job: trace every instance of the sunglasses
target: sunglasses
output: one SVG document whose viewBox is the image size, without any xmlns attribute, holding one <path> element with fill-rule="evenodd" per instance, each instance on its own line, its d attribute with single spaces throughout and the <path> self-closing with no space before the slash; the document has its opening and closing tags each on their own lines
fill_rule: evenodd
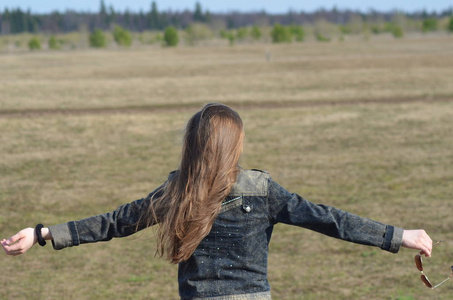
<svg viewBox="0 0 453 300">
<path fill-rule="evenodd" d="M 438 284 L 436 285 L 434 285 L 431 283 L 426 275 L 423 270 L 423 265 L 422 256 L 419 254 L 417 254 L 414 259 L 416 267 L 421 273 L 420 279 L 421 279 L 425 286 L 432 289 L 436 288 L 444 283 L 448 280 L 453 277 L 453 266 L 451 266 L 452 272 L 452 274 L 448 276 L 448 277 Z M 438 242 L 433 245 L 436 245 L 442 243 L 439 240 Z"/>
</svg>

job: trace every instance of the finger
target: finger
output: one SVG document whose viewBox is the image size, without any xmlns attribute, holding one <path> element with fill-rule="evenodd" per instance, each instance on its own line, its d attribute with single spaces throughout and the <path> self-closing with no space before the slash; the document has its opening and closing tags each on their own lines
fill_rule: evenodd
<svg viewBox="0 0 453 300">
<path fill-rule="evenodd" d="M 16 256 L 24 253 L 25 252 L 24 249 L 20 248 L 22 249 L 11 249 L 7 247 L 3 247 L 4 250 L 7 255 Z"/>
<path fill-rule="evenodd" d="M 11 245 L 12 244 L 16 243 L 18 241 L 22 238 L 22 234 L 20 233 L 18 233 L 9 238 L 6 242 Z"/>
<path fill-rule="evenodd" d="M 23 243 L 15 243 L 11 245 L 2 245 L 6 252 L 11 253 L 19 251 L 23 251 L 24 247 L 22 244 Z"/>
<path fill-rule="evenodd" d="M 426 257 L 431 257 L 431 252 L 430 250 L 426 248 L 427 249 L 423 249 L 420 251 L 420 255 L 424 255 Z"/>
<path fill-rule="evenodd" d="M 12 251 L 6 252 L 6 254 L 12 256 L 16 256 L 24 253 L 24 251 L 22 250 L 18 250 L 16 251 Z"/>
<path fill-rule="evenodd" d="M 424 255 L 427 257 L 431 257 L 432 253 L 432 242 L 430 238 L 429 241 L 425 242 L 424 247 L 422 250 Z"/>
</svg>

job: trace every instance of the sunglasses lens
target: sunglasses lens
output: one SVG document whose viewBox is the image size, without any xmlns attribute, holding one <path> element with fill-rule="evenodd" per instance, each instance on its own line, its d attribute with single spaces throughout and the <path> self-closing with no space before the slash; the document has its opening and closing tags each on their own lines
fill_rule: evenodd
<svg viewBox="0 0 453 300">
<path fill-rule="evenodd" d="M 420 255 L 416 255 L 414 259 L 415 263 L 416 266 L 419 271 L 423 271 L 422 259 Z"/>
<path fill-rule="evenodd" d="M 420 277 L 422 281 L 425 285 L 426 286 L 429 288 L 432 288 L 433 287 L 429 280 L 428 279 L 425 275 L 421 275 L 421 277 Z"/>
</svg>

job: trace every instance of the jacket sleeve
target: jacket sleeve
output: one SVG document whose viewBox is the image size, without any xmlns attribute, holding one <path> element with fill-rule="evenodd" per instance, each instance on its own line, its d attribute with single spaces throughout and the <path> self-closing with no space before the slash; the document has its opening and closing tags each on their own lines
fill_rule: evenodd
<svg viewBox="0 0 453 300">
<path fill-rule="evenodd" d="M 283 223 L 303 227 L 336 238 L 355 243 L 379 247 L 384 250 L 394 253 L 398 252 L 402 242 L 403 229 L 373 221 L 330 206 L 315 204 L 308 201 L 296 194 L 289 192 L 271 179 L 269 182 L 269 205 L 270 217 L 273 223 Z"/>
<path fill-rule="evenodd" d="M 68 247 L 77 246 L 86 243 L 92 243 L 100 241 L 108 241 L 115 237 L 125 237 L 145 228 L 148 222 L 142 217 L 143 213 L 147 211 L 149 207 L 150 200 L 154 192 L 147 197 L 121 206 L 112 212 L 98 215 L 79 220 L 48 227 L 52 236 L 52 243 L 55 250 L 59 250 Z"/>
</svg>

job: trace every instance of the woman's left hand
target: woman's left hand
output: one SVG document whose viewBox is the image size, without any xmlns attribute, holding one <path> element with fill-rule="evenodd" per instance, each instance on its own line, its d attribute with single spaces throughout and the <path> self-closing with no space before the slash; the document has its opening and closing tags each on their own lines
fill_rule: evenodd
<svg viewBox="0 0 453 300">
<path fill-rule="evenodd" d="M 420 250 L 420 254 L 424 254 L 427 258 L 431 256 L 432 246 L 432 241 L 428 234 L 422 229 L 418 229 L 416 230 L 404 230 L 402 244 L 402 246 L 408 248 L 413 249 Z"/>
</svg>

